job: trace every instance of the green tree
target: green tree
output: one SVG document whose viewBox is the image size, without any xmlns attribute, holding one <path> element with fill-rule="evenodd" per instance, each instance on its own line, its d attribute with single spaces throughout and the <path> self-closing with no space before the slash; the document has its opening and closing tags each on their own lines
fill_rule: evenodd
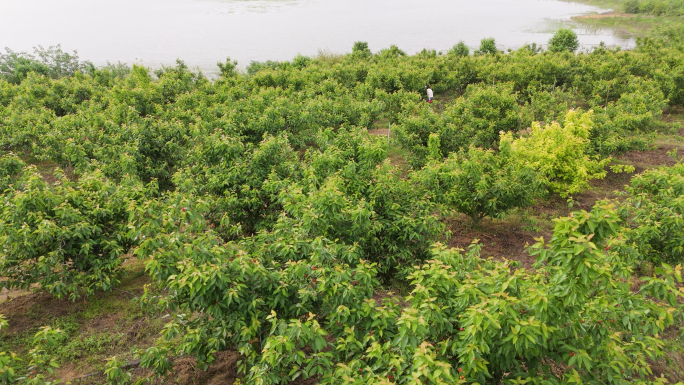
<svg viewBox="0 0 684 385">
<path fill-rule="evenodd" d="M 429 159 L 434 161 L 438 161 L 442 159 L 442 155 L 440 149 L 441 145 L 440 144 L 440 138 L 438 133 L 431 133 L 428 140 L 428 145 Z"/>
<path fill-rule="evenodd" d="M 455 45 L 448 51 L 448 55 L 458 57 L 464 57 L 469 56 L 470 52 L 470 50 L 468 46 L 462 41 L 461 41 Z"/>
<path fill-rule="evenodd" d="M 57 175 L 59 183 L 52 185 L 44 181 L 33 166 L 28 166 L 12 188 L 7 189 L 0 212 L 0 242 L 4 246 L 0 253 L 0 274 L 7 279 L 0 282 L 0 287 L 28 289 L 34 284 L 40 284 L 40 289 L 60 298 L 67 297 L 73 300 L 83 295 L 92 295 L 95 291 L 108 290 L 118 284 L 123 261 L 122 256 L 135 244 L 144 237 L 132 239 L 127 235 L 128 229 L 129 210 L 150 191 L 134 179 L 128 179 L 115 183 L 103 177 L 100 172 L 82 175 L 77 182 L 71 182 L 61 171 Z"/>
<path fill-rule="evenodd" d="M 233 61 L 232 62 L 230 58 L 227 58 L 225 62 L 225 63 L 218 62 L 217 65 L 219 68 L 220 73 L 222 78 L 231 78 L 237 76 L 237 67 L 238 63 L 237 61 Z"/>
<path fill-rule="evenodd" d="M 352 50 L 352 55 L 355 57 L 368 58 L 372 56 L 372 54 L 370 50 L 367 42 L 358 41 L 354 43 Z"/>
<path fill-rule="evenodd" d="M 570 29 L 559 29 L 549 41 L 549 45 L 548 50 L 552 52 L 575 52 L 579 47 L 579 43 L 578 38 L 575 32 Z"/>
<path fill-rule="evenodd" d="M 495 39 L 493 38 L 485 38 L 487 39 L 482 39 L 481 42 L 479 49 L 474 53 L 477 55 L 486 55 L 490 54 L 492 55 L 500 52 L 497 48 Z"/>
<path fill-rule="evenodd" d="M 529 206 L 543 191 L 543 185 L 532 168 L 516 161 L 511 155 L 510 148 L 505 148 L 499 153 L 470 146 L 469 150 L 451 154 L 444 162 L 431 162 L 415 176 L 433 195 L 436 201 L 467 215 L 477 224 L 485 217 L 499 218 L 508 213 L 512 208 Z"/>
<path fill-rule="evenodd" d="M 632 179 L 625 194 L 627 198 L 621 206 L 620 212 L 625 221 L 630 224 L 629 228 L 626 232 L 626 236 L 634 250 L 634 254 L 639 261 L 648 261 L 658 265 L 662 263 L 679 264 L 684 262 L 684 232 L 681 231 L 684 226 L 684 164 L 680 163 L 672 167 L 665 167 L 646 171 Z"/>
</svg>

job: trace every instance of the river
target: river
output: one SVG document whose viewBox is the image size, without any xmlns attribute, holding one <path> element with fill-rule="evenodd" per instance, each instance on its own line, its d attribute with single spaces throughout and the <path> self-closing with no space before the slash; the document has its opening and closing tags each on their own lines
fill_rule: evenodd
<svg viewBox="0 0 684 385">
<path fill-rule="evenodd" d="M 140 63 L 154 67 L 173 64 L 178 57 L 192 67 L 211 73 L 216 71 L 215 64 L 228 56 L 239 61 L 239 66 L 243 68 L 252 61 L 288 60 L 299 54 L 314 56 L 321 50 L 337 53 L 349 52 L 354 41 L 367 41 L 373 52 L 395 44 L 408 53 L 414 53 L 426 47 L 444 52 L 460 40 L 475 48 L 483 37 L 494 37 L 500 48 L 517 48 L 527 43 L 545 44 L 558 27 L 572 25 L 571 16 L 601 11 L 595 7 L 576 3 L 549 0 L 0 0 L 0 47 L 8 47 L 16 51 L 30 51 L 32 47 L 61 44 L 64 50 L 77 50 L 81 59 L 90 60 L 97 64 L 112 62 Z M 633 46 L 634 39 L 617 37 L 610 31 L 584 31 L 575 27 L 586 49 L 602 41 L 609 45 Z"/>
</svg>

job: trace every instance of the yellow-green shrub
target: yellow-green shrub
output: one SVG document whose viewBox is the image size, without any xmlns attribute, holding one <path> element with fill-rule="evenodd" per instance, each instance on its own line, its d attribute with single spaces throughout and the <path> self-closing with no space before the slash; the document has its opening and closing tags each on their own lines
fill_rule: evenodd
<svg viewBox="0 0 684 385">
<path fill-rule="evenodd" d="M 589 187 L 588 180 L 605 178 L 606 172 L 604 168 L 611 158 L 601 160 L 594 156 L 587 155 L 586 151 L 590 144 L 589 136 L 593 127 L 592 116 L 592 111 L 581 113 L 577 111 L 569 111 L 562 126 L 558 123 L 554 122 L 543 127 L 538 123 L 533 123 L 530 136 L 514 139 L 512 133 L 502 134 L 501 147 L 510 146 L 513 156 L 527 163 L 547 179 L 550 192 L 559 194 L 564 197 L 579 192 Z"/>
</svg>

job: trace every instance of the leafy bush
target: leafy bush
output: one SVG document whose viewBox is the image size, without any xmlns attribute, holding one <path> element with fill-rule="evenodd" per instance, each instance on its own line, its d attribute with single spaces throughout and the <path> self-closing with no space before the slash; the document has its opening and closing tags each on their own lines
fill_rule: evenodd
<svg viewBox="0 0 684 385">
<path fill-rule="evenodd" d="M 341 253 L 323 241 L 299 245 L 309 259 L 275 264 L 264 254 L 253 255 L 233 244 L 222 245 L 204 224 L 191 208 L 183 212 L 178 208 L 168 215 L 184 217 L 185 230 L 145 241 L 139 252 L 151 257 L 147 267 L 158 281 L 169 283 L 171 296 L 146 299 L 181 311 L 167 326 L 159 343 L 142 354 L 141 365 L 164 375 L 173 367 L 168 355 L 193 354 L 201 364 L 212 363 L 214 353 L 234 344 L 243 358 L 238 365 L 248 382 L 274 384 L 315 376 L 320 384 L 404 383 L 419 382 L 447 383 L 521 381 L 542 383 L 546 380 L 620 383 L 627 377 L 645 380 L 650 377 L 649 359 L 659 359 L 666 354 L 657 336 L 666 328 L 682 321 L 682 312 L 675 307 L 682 296 L 674 283 L 681 280 L 681 268 L 659 268 L 656 277 L 646 279 L 637 292 L 630 291 L 630 267 L 607 247 L 619 243 L 619 218 L 611 206 L 598 203 L 591 212 L 579 212 L 558 220 L 550 243 L 540 242 L 531 248 L 537 257 L 536 272 L 519 269 L 511 274 L 512 263 L 481 259 L 476 245 L 465 255 L 438 244 L 431 250 L 432 259 L 411 270 L 412 292 L 401 307 L 391 296 L 379 304 L 372 298 L 375 272 L 374 265 L 362 262 L 354 268 L 335 262 Z M 283 248 L 287 243 L 280 243 L 273 248 Z"/>
<path fill-rule="evenodd" d="M 606 155 L 617 153 L 623 153 L 630 150 L 646 150 L 653 140 L 651 136 L 644 135 L 654 132 L 659 125 L 658 120 L 667 104 L 664 94 L 654 81 L 645 80 L 637 78 L 629 78 L 628 82 L 625 87 L 625 91 L 616 101 L 608 103 L 603 109 L 603 113 L 599 113 L 594 117 L 595 125 L 590 137 L 594 151 L 599 154 Z M 596 106 L 596 110 L 602 107 Z"/>
<path fill-rule="evenodd" d="M 238 61 L 232 61 L 228 57 L 224 63 L 218 62 L 217 65 L 219 67 L 219 71 L 222 77 L 228 79 L 226 78 L 231 78 L 237 75 L 237 70 Z"/>
<path fill-rule="evenodd" d="M 469 47 L 462 41 L 461 41 L 455 45 L 448 51 L 448 55 L 458 57 L 464 57 L 469 56 L 470 52 Z"/>
<path fill-rule="evenodd" d="M 76 50 L 71 54 L 62 51 L 61 46 L 51 46 L 46 49 L 40 46 L 34 49 L 33 55 L 25 52 L 15 52 L 6 47 L 6 54 L 0 54 L 0 78 L 1 78 L 11 83 L 18 84 L 27 77 L 28 73 L 35 72 L 50 77 L 54 79 L 73 76 L 77 71 L 86 72 L 95 70 L 91 62 L 80 62 Z"/>
<path fill-rule="evenodd" d="M 368 44 L 369 43 L 365 42 L 358 41 L 354 43 L 352 50 L 352 56 L 356 58 L 368 58 L 372 56 L 372 54 L 368 46 Z"/>
<path fill-rule="evenodd" d="M 13 385 L 18 383 L 48 385 L 58 384 L 61 381 L 46 381 L 46 374 L 50 375 L 54 374 L 54 369 L 59 367 L 54 358 L 48 360 L 46 356 L 46 349 L 56 346 L 65 333 L 60 330 L 46 326 L 41 328 L 33 337 L 32 342 L 32 347 L 28 352 L 28 366 L 22 365 L 22 359 L 16 354 L 12 352 L 0 352 L 0 384 L 5 385 Z M 0 331 L 8 327 L 8 323 L 4 316 L 0 314 Z"/>
<path fill-rule="evenodd" d="M 23 169 L 26 165 L 19 157 L 12 153 L 8 153 L 0 156 L 0 194 L 6 190 L 9 186 L 15 182 L 17 178 L 21 175 Z"/>
<path fill-rule="evenodd" d="M 684 164 L 679 164 L 673 167 L 650 170 L 634 177 L 631 181 L 631 185 L 627 187 L 627 198 L 621 208 L 621 214 L 631 227 L 625 234 L 629 243 L 633 244 L 638 259 L 651 262 L 657 265 L 664 263 L 676 264 L 684 262 L 684 235 L 681 230 L 684 226 Z"/>
<path fill-rule="evenodd" d="M 482 39 L 481 42 L 479 49 L 474 53 L 477 55 L 486 55 L 490 54 L 492 55 L 496 54 L 500 52 L 497 48 L 496 46 L 496 42 L 494 38 L 485 38 L 487 39 Z"/>
<path fill-rule="evenodd" d="M 502 217 L 514 208 L 528 206 L 543 190 L 534 169 L 521 164 L 511 157 L 510 148 L 505 148 L 498 154 L 490 150 L 484 150 L 470 146 L 469 150 L 451 154 L 443 163 L 430 162 L 419 174 L 418 179 L 433 195 L 436 201 L 469 216 L 476 225 L 481 219 L 487 216 L 494 218 Z"/>
<path fill-rule="evenodd" d="M 579 47 L 579 41 L 575 32 L 570 29 L 559 29 L 549 41 L 549 45 L 548 49 L 552 52 L 575 52 Z"/>
<path fill-rule="evenodd" d="M 271 60 L 263 62 L 253 61 L 252 60 L 246 69 L 249 75 L 253 75 L 260 71 L 267 69 L 271 69 L 275 70 L 281 67 L 281 66 L 285 66 L 283 63 L 275 61 L 269 61 Z"/>
<path fill-rule="evenodd" d="M 0 263 L 0 273 L 8 279 L 1 281 L 0 286 L 10 289 L 17 288 L 27 290 L 37 283 L 41 289 L 59 298 L 68 296 L 73 300 L 82 295 L 90 295 L 99 290 L 109 290 L 118 283 L 122 257 L 137 240 L 127 237 L 129 209 L 140 198 L 153 191 L 153 187 L 147 188 L 132 180 L 125 180 L 119 185 L 103 178 L 100 172 L 81 176 L 77 182 L 72 182 L 62 173 L 57 174 L 59 182 L 53 185 L 46 183 L 32 166 L 23 170 L 23 176 L 5 193 L 4 204 L 0 210 L 0 238 L 2 245 Z"/>
<path fill-rule="evenodd" d="M 406 56 L 406 53 L 395 45 L 391 45 L 390 48 L 380 50 L 376 56 L 381 60 L 402 57 Z"/>
<path fill-rule="evenodd" d="M 440 150 L 443 156 L 447 156 L 451 153 L 468 148 L 471 144 L 480 147 L 491 148 L 497 146 L 501 132 L 516 132 L 522 127 L 521 108 L 517 103 L 517 95 L 513 93 L 510 85 L 500 84 L 493 87 L 479 84 L 469 86 L 465 94 L 440 115 L 436 114 L 430 109 L 425 109 L 421 115 L 411 115 L 403 117 L 400 122 L 401 126 L 397 130 L 398 141 L 405 147 L 412 150 L 414 157 L 411 161 L 416 165 L 422 164 L 427 156 L 427 146 L 430 133 L 438 133 L 440 138 Z"/>
<path fill-rule="evenodd" d="M 635 14 L 639 12 L 639 0 L 628 0 L 623 3 L 623 8 L 626 13 L 628 13 Z"/>
<path fill-rule="evenodd" d="M 556 122 L 543 127 L 538 123 L 533 123 L 531 132 L 529 136 L 516 139 L 509 133 L 502 136 L 502 145 L 511 146 L 512 156 L 524 161 L 548 181 L 549 190 L 554 193 L 558 193 L 563 197 L 580 192 L 589 187 L 588 181 L 594 179 L 603 179 L 606 174 L 604 167 L 609 163 L 610 159 L 599 160 L 586 154 L 589 147 L 589 138 L 593 125 L 591 111 L 583 114 L 577 111 L 569 111 L 566 116 L 563 126 Z"/>
<path fill-rule="evenodd" d="M 535 122 L 540 122 L 548 124 L 554 121 L 562 120 L 567 111 L 576 107 L 576 103 L 573 93 L 560 88 L 556 88 L 548 91 L 541 89 L 536 90 L 532 89 L 528 90 L 529 100 L 525 107 L 524 112 L 527 116 L 525 121 Z"/>
</svg>

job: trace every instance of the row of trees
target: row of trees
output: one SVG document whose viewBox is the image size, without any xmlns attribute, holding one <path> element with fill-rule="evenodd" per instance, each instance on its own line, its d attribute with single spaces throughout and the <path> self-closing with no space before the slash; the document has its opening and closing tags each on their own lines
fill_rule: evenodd
<svg viewBox="0 0 684 385">
<path fill-rule="evenodd" d="M 512 264 L 482 260 L 475 245 L 467 254 L 438 245 L 446 236 L 442 216 L 456 210 L 474 218 L 497 217 L 547 194 L 571 195 L 586 188 L 590 179 L 603 177 L 608 154 L 649 143 L 647 135 L 664 107 L 681 104 L 681 50 L 647 41 L 632 53 L 600 49 L 588 55 L 530 50 L 474 56 L 442 55 L 426 51 L 411 57 L 394 46 L 375 54 L 359 43 L 351 54 L 335 60 L 298 57 L 292 62 L 272 63 L 242 75 L 230 59 L 220 65 L 222 77 L 213 83 L 182 64 L 155 72 L 136 66 L 126 73 L 106 68 L 55 78 L 31 70 L 15 82 L 0 80 L 0 201 L 0 286 L 27 288 L 34 284 L 58 297 L 78 298 L 116 286 L 127 252 L 145 261 L 148 273 L 167 293 L 160 298 L 147 293 L 146 303 L 169 309 L 175 316 L 156 345 L 141 354 L 142 366 L 164 375 L 173 367 L 168 355 L 191 354 L 204 366 L 212 363 L 216 352 L 235 346 L 242 355 L 240 370 L 252 383 L 284 383 L 298 377 L 316 376 L 322 383 L 569 383 L 619 383 L 649 381 L 648 359 L 662 356 L 659 332 L 682 320 L 676 287 L 682 271 L 664 264 L 636 295 L 629 290 L 630 269 L 639 260 L 678 262 L 677 244 L 658 244 L 659 235 L 677 231 L 675 225 L 661 228 L 662 218 L 680 211 L 671 201 L 682 195 L 678 189 L 634 190 L 622 206 L 603 204 L 558 220 L 553 239 L 536 246 L 537 272 L 510 271 Z M 368 135 L 365 128 L 382 118 L 391 119 L 414 167 L 408 170 L 390 164 L 386 142 Z M 404 308 L 394 297 L 376 302 L 375 289 L 393 280 L 405 281 L 413 291 Z M 425 83 L 457 95 L 441 112 L 426 107 L 421 97 Z M 30 156 L 69 168 L 52 182 L 22 160 Z M 636 187 L 660 177 L 673 187 L 680 168 L 635 177 Z M 114 359 L 108 369 L 112 383 L 125 376 Z M 647 199 L 658 215 L 642 210 Z"/>
</svg>

